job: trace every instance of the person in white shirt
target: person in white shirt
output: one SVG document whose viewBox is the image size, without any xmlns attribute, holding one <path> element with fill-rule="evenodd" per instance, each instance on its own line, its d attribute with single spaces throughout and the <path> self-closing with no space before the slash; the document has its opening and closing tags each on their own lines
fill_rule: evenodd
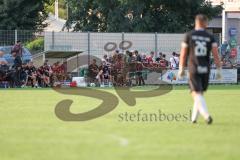
<svg viewBox="0 0 240 160">
<path fill-rule="evenodd" d="M 177 69 L 179 65 L 179 58 L 175 52 L 174 53 L 173 51 L 172 56 L 170 59 L 170 65 L 172 69 Z"/>
</svg>

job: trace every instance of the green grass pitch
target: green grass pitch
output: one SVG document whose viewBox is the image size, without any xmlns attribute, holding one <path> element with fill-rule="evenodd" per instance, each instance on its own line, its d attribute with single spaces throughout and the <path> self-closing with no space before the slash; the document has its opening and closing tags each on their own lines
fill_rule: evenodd
<svg viewBox="0 0 240 160">
<path fill-rule="evenodd" d="M 117 108 L 110 113 L 97 119 L 85 122 L 68 122 L 62 121 L 55 116 L 54 109 L 57 103 L 66 98 L 74 100 L 71 111 L 75 113 L 84 112 L 92 109 L 102 101 L 91 98 L 79 96 L 62 95 L 50 89 L 39 89 L 0 90 L 0 160 L 103 160 L 185 160 L 189 159 L 194 160 L 238 160 L 240 156 L 240 86 L 233 86 L 211 86 L 205 95 L 209 110 L 214 119 L 214 124 L 208 127 L 200 117 L 198 124 L 194 125 L 186 121 L 175 121 L 171 122 L 167 121 L 137 122 L 121 121 L 119 115 L 123 113 L 136 113 L 140 110 L 144 113 L 156 113 L 159 109 L 165 113 L 188 113 L 191 108 L 193 102 L 191 98 L 187 87 L 175 87 L 173 91 L 163 96 L 148 98 L 139 98 L 135 107 L 129 107 L 121 99 Z M 114 89 L 105 89 L 107 91 L 115 94 Z"/>
</svg>

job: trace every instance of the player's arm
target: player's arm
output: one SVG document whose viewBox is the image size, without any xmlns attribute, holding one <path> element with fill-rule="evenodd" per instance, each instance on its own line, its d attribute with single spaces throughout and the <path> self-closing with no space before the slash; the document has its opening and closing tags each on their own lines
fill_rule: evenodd
<svg viewBox="0 0 240 160">
<path fill-rule="evenodd" d="M 222 75 L 221 72 L 222 74 L 221 68 L 222 68 L 218 52 L 218 48 L 217 43 L 213 42 L 215 43 L 212 43 L 212 52 L 215 64 L 216 64 L 217 70 L 216 75 L 216 77 L 219 81 L 222 77 Z"/>
<path fill-rule="evenodd" d="M 181 80 L 185 75 L 185 69 L 187 56 L 188 52 L 188 48 L 186 46 L 184 47 L 182 46 L 181 48 L 180 55 L 179 70 L 179 71 L 178 75 Z"/>
<path fill-rule="evenodd" d="M 185 46 L 183 47 L 182 45 L 180 53 L 180 57 L 179 68 L 184 69 L 186 66 L 186 62 L 187 58 L 188 50 L 187 46 Z"/>
<path fill-rule="evenodd" d="M 180 54 L 179 69 L 178 77 L 181 79 L 185 76 L 185 69 L 188 53 L 188 46 L 189 48 L 188 44 L 189 38 L 188 39 L 188 34 L 186 34 L 186 35 L 183 42 L 182 42 Z"/>
</svg>

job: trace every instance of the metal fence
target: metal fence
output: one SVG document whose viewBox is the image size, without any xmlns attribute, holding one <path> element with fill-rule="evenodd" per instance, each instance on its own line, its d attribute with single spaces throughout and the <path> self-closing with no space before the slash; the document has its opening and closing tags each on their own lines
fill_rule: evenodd
<svg viewBox="0 0 240 160">
<path fill-rule="evenodd" d="M 20 40 L 23 44 L 24 43 L 31 41 L 40 36 L 42 36 L 42 34 L 38 32 L 31 30 L 0 30 L 0 46 L 8 46 L 12 45 L 16 43 L 16 41 Z"/>
<path fill-rule="evenodd" d="M 142 54 L 148 55 L 152 51 L 156 53 L 155 56 L 160 52 L 166 54 L 166 58 L 169 59 L 172 52 L 180 53 L 180 46 L 182 39 L 183 41 L 184 34 L 174 34 L 152 33 L 103 33 L 81 32 L 37 32 L 29 30 L 0 30 L 0 46 L 9 46 L 14 44 L 18 39 L 25 45 L 42 36 L 43 42 L 41 47 L 37 46 L 35 50 L 30 50 L 32 54 L 39 53 L 35 56 L 41 55 L 41 51 L 80 51 L 86 54 L 97 57 L 102 58 L 104 54 L 111 55 L 115 50 L 119 50 L 123 52 L 127 50 L 138 50 Z M 42 63 L 41 58 L 38 59 L 40 65 Z M 239 62 L 239 58 L 237 61 Z"/>
<path fill-rule="evenodd" d="M 11 46 L 15 44 L 19 39 L 25 47 L 28 43 L 29 43 L 40 37 L 43 39 L 44 33 L 42 32 L 38 32 L 31 30 L 0 30 L 0 45 L 1 47 L 6 46 Z M 42 42 L 42 46 L 38 46 L 41 44 L 36 44 L 38 45 L 34 48 L 30 48 L 31 53 L 34 54 L 40 52 L 42 52 L 44 48 L 44 44 Z"/>
<path fill-rule="evenodd" d="M 173 51 L 178 52 L 180 51 L 180 45 L 184 34 L 173 34 L 151 33 L 109 33 L 73 32 L 38 32 L 30 30 L 0 30 L 0 46 L 9 46 L 14 44 L 18 39 L 25 45 L 30 42 L 40 37 L 44 37 L 44 47 L 43 47 L 45 51 L 82 51 L 85 53 L 89 53 L 94 56 L 101 57 L 105 54 L 111 54 L 113 49 L 117 49 L 121 51 L 130 50 L 137 50 L 141 53 L 148 54 L 152 51 L 156 53 L 160 52 L 165 53 L 168 57 Z M 43 51 L 43 49 L 38 51 L 31 51 L 34 53 Z"/>
<path fill-rule="evenodd" d="M 94 33 L 86 32 L 88 33 L 76 32 L 45 32 L 44 39 L 44 51 L 82 51 L 85 53 L 89 53 L 94 56 L 101 57 L 105 54 L 111 54 L 115 50 L 125 51 L 126 50 L 137 50 L 141 53 L 148 54 L 152 51 L 156 52 L 154 53 L 162 52 L 168 55 L 174 51 L 179 53 L 181 42 L 183 38 L 183 34 L 170 34 L 148 33 Z"/>
</svg>

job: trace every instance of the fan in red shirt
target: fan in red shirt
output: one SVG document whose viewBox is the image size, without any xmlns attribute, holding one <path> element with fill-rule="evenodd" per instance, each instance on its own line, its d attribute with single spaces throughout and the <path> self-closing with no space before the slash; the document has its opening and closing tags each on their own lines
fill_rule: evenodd
<svg viewBox="0 0 240 160">
<path fill-rule="evenodd" d="M 52 70 L 54 74 L 59 74 L 61 71 L 60 66 L 61 68 L 60 63 L 61 62 L 57 62 L 53 64 L 52 69 Z"/>
<path fill-rule="evenodd" d="M 122 86 L 124 83 L 124 77 L 125 79 L 124 74 L 124 65 L 122 57 L 123 56 L 119 54 L 117 57 L 117 60 L 114 66 L 114 70 L 116 71 L 116 74 L 114 78 L 115 80 L 115 84 L 116 82 L 117 86 Z"/>
<path fill-rule="evenodd" d="M 153 57 L 154 59 L 154 52 L 152 52 L 151 51 L 150 56 L 149 55 L 146 59 L 148 63 L 148 64 L 152 64 L 154 62 Z"/>
</svg>

